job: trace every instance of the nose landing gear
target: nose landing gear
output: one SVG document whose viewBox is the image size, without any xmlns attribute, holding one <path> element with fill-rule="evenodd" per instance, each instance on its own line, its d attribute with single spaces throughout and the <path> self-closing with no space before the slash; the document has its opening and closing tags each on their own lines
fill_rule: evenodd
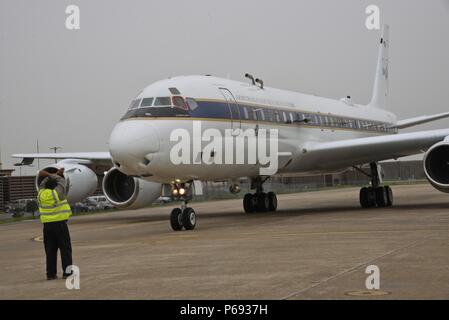
<svg viewBox="0 0 449 320">
<path fill-rule="evenodd" d="M 189 207 L 186 207 L 186 204 L 182 206 L 185 208 L 174 208 L 171 213 L 170 218 L 170 222 L 171 226 L 174 231 L 179 231 L 185 228 L 185 230 L 192 230 L 195 228 L 196 224 L 196 214 L 193 208 Z"/>
<path fill-rule="evenodd" d="M 192 196 L 191 189 L 191 183 L 173 183 L 172 186 L 172 195 L 175 199 L 184 201 L 180 208 L 175 208 L 171 211 L 170 218 L 170 225 L 174 231 L 180 231 L 184 228 L 186 230 L 191 230 L 195 229 L 197 220 L 195 212 L 193 208 L 187 206 L 188 200 L 191 200 Z"/>
</svg>

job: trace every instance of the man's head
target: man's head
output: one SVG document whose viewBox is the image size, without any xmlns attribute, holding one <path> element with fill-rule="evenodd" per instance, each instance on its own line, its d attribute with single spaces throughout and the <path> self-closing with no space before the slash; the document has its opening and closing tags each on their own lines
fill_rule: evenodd
<svg viewBox="0 0 449 320">
<path fill-rule="evenodd" d="M 51 190 L 55 189 L 58 183 L 57 180 L 52 177 L 48 177 L 46 182 L 45 184 L 45 188 L 48 189 L 53 189 Z"/>
</svg>

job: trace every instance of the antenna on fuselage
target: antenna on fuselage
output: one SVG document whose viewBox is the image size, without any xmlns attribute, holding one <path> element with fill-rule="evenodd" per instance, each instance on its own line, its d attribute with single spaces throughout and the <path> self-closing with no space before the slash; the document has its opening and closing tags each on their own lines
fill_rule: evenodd
<svg viewBox="0 0 449 320">
<path fill-rule="evenodd" d="M 247 73 L 246 72 L 245 77 L 250 79 L 251 80 L 253 85 L 256 85 L 255 79 L 254 78 L 251 74 Z"/>
<path fill-rule="evenodd" d="M 258 78 L 254 81 L 257 83 L 259 83 L 261 89 L 265 88 L 264 87 L 264 83 L 263 80 L 262 80 Z"/>
</svg>

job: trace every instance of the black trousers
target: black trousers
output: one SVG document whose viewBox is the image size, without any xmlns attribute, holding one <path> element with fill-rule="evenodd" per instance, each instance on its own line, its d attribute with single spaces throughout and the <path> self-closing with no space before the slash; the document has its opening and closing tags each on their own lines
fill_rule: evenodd
<svg viewBox="0 0 449 320">
<path fill-rule="evenodd" d="M 57 253 L 58 249 L 60 250 L 62 266 L 64 275 L 67 275 L 71 273 L 66 274 L 66 270 L 68 266 L 72 265 L 72 252 L 71 241 L 69 231 L 67 224 L 67 220 L 63 221 L 53 222 L 43 224 L 44 243 L 46 255 L 46 267 L 47 277 L 51 277 L 57 275 Z"/>
</svg>

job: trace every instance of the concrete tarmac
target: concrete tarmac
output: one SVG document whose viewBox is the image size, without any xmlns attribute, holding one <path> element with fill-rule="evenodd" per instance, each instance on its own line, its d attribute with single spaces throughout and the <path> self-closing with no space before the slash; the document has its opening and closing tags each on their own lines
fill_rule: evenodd
<svg viewBox="0 0 449 320">
<path fill-rule="evenodd" d="M 198 215 L 197 229 L 190 231 L 173 232 L 169 225 L 169 213 L 174 205 L 134 211 L 123 211 L 73 217 L 70 226 L 75 264 L 80 268 L 80 290 L 67 290 L 63 279 L 49 281 L 45 280 L 45 258 L 42 240 L 42 227 L 38 220 L 0 225 L 0 299 L 303 299 L 449 299 L 449 195 L 439 192 L 426 184 L 394 186 L 395 204 L 390 208 L 362 210 L 358 202 L 358 188 L 346 188 L 315 192 L 278 195 L 279 209 L 276 213 L 243 214 L 241 199 L 192 203 Z M 380 271 L 380 290 L 367 292 L 365 268 L 369 265 L 377 265 Z"/>
</svg>

